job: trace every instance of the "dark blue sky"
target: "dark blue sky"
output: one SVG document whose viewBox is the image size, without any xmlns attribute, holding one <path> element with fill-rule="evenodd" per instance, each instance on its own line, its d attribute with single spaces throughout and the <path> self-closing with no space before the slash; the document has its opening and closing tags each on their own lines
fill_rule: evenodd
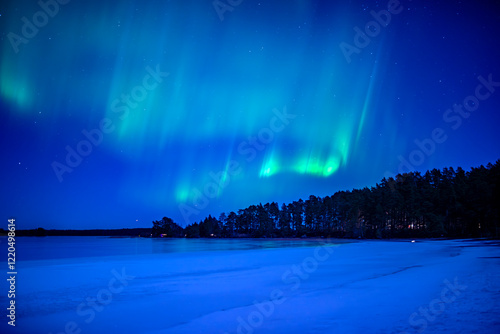
<svg viewBox="0 0 500 334">
<path fill-rule="evenodd" d="M 328 196 L 336 191 L 375 185 L 384 177 L 401 171 L 463 166 L 467 169 L 499 159 L 500 51 L 500 9 L 490 1 L 249 1 L 215 2 L 207 0 L 137 1 L 48 1 L 46 6 L 24 0 L 7 2 L 0 7 L 0 144 L 2 149 L 0 211 L 3 220 L 16 216 L 18 228 L 95 228 L 150 227 L 151 221 L 167 215 L 182 225 L 262 202 L 288 202 L 313 195 Z"/>
</svg>

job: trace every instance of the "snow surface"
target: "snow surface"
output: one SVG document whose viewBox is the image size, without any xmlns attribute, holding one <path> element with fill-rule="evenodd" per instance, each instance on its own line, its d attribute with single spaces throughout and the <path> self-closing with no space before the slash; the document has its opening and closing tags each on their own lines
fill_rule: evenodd
<svg viewBox="0 0 500 334">
<path fill-rule="evenodd" d="M 498 242 L 466 240 L 442 241 L 365 241 L 335 244 L 331 240 L 294 247 L 282 243 L 278 248 L 242 247 L 247 249 L 235 249 L 222 242 L 217 251 L 198 250 L 195 246 L 188 251 L 153 252 L 142 249 L 125 253 L 117 251 L 108 256 L 61 256 L 46 258 L 34 256 L 17 262 L 16 302 L 17 308 L 16 328 L 8 326 L 5 312 L 0 327 L 0 333 L 148 333 L 152 334 L 177 333 L 450 333 L 500 333 L 500 248 Z M 83 254 L 90 244 L 80 240 L 75 245 Z M 4 312 L 8 302 L 6 293 L 1 293 L 0 303 Z M 115 241 L 108 239 L 109 244 L 131 245 L 132 241 Z M 257 245 L 260 241 L 237 240 L 233 245 L 239 242 Z M 9 290 L 4 281 L 2 291 Z M 43 238 L 45 243 L 55 239 Z"/>
</svg>

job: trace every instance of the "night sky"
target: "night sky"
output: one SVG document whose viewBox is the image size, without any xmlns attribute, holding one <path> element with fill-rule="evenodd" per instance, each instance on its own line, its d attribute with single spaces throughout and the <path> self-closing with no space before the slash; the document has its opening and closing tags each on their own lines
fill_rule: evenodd
<svg viewBox="0 0 500 334">
<path fill-rule="evenodd" d="M 370 1 L 242 0 L 85 1 L 49 0 L 45 7 L 32 0 L 3 1 L 0 7 L 0 115 L 1 177 L 0 216 L 6 229 L 8 217 L 16 217 L 17 228 L 99 228 L 150 227 L 152 221 L 167 215 L 183 226 L 207 217 L 267 202 L 287 203 L 310 195 L 327 196 L 337 191 L 376 185 L 383 177 L 407 171 L 460 166 L 466 169 L 500 159 L 500 9 L 493 1 Z"/>
</svg>

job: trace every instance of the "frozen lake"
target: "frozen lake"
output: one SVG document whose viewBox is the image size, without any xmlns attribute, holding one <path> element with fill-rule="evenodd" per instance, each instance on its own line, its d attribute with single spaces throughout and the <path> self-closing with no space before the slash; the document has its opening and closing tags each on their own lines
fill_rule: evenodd
<svg viewBox="0 0 500 334">
<path fill-rule="evenodd" d="M 291 247 L 304 247 L 317 245 L 318 241 L 314 239 L 182 239 L 160 238 L 120 238 L 98 237 L 78 237 L 20 237 L 16 239 L 18 248 L 16 252 L 19 260 L 43 260 L 69 258 L 96 257 L 107 256 L 156 254 L 165 253 L 177 253 L 207 251 L 223 251 Z M 346 243 L 348 240 L 335 240 L 339 243 Z"/>
<path fill-rule="evenodd" d="M 463 240 L 445 241 L 370 241 L 339 243 L 334 240 L 173 239 L 112 238 L 92 237 L 47 237 L 43 238 L 17 238 L 16 328 L 7 325 L 6 316 L 0 324 L 1 333 L 290 333 L 494 333 L 500 333 L 500 248 L 497 242 Z M 4 311 L 8 301 L 6 293 L 1 293 L 0 302 Z M 8 291 L 8 284 L 3 280 L 2 291 Z"/>
</svg>

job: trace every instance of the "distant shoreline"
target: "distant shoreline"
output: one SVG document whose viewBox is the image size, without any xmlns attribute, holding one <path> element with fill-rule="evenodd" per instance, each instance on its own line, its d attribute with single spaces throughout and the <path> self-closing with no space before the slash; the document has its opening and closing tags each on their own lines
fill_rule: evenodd
<svg viewBox="0 0 500 334">
<path fill-rule="evenodd" d="M 420 238 L 396 237 L 388 239 L 372 238 L 358 238 L 336 237 L 301 236 L 293 237 L 253 237 L 249 235 L 245 235 L 232 237 L 200 237 L 196 238 L 178 237 L 152 237 L 152 228 L 133 228 L 111 229 L 61 230 L 53 229 L 48 230 L 41 228 L 36 229 L 16 230 L 16 236 L 29 237 L 65 236 L 96 236 L 116 238 L 143 238 L 166 239 L 231 239 L 280 240 L 286 241 L 307 240 L 311 241 L 316 240 L 344 240 L 351 242 L 358 240 L 417 240 L 446 240 L 461 239 L 494 240 L 499 240 L 493 237 L 483 238 L 478 238 L 474 236 L 457 238 L 447 237 L 436 238 L 436 237 Z M 0 236 L 6 236 L 8 231 L 0 229 Z"/>
<path fill-rule="evenodd" d="M 35 237 L 50 236 L 97 236 L 120 237 L 150 237 L 152 228 L 133 228 L 111 229 L 96 229 L 74 230 L 70 229 L 66 230 L 51 229 L 49 230 L 41 228 L 36 229 L 16 230 L 16 236 L 31 236 Z M 7 231 L 0 228 L 0 236 L 7 235 Z"/>
</svg>

